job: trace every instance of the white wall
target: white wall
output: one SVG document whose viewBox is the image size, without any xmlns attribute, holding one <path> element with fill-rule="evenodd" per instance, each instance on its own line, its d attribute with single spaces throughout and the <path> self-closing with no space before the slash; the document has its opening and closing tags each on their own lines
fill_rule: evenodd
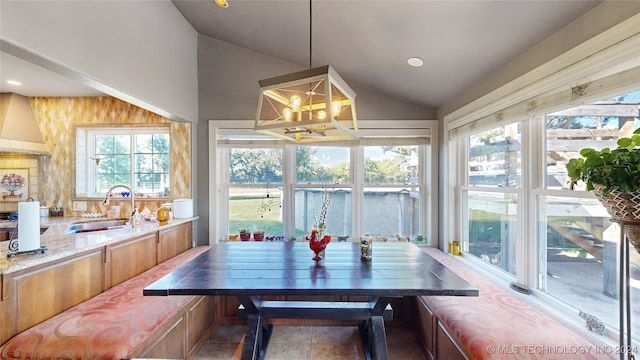
<svg viewBox="0 0 640 360">
<path fill-rule="evenodd" d="M 108 94 L 175 120 L 197 122 L 198 116 L 197 34 L 171 2 L 163 0 L 135 1 L 0 1 L 0 39 L 11 47 L 5 46 L 2 50 L 7 52 L 19 49 L 18 57 L 28 57 L 28 60 L 84 83 Z"/>
</svg>

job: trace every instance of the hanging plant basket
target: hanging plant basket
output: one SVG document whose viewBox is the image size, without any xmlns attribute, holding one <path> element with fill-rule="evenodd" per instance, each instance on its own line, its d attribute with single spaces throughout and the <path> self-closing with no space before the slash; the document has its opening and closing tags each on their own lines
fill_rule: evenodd
<svg viewBox="0 0 640 360">
<path fill-rule="evenodd" d="M 603 205 L 611 216 L 612 221 L 624 224 L 624 232 L 627 237 L 638 253 L 640 254 L 640 190 L 627 194 L 621 192 L 617 190 L 613 190 L 605 195 L 605 186 L 594 184 L 593 192 L 596 197 Z"/>
</svg>

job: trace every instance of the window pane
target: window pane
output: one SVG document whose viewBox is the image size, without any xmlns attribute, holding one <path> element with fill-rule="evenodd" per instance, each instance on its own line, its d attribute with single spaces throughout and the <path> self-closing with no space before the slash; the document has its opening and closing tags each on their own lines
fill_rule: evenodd
<svg viewBox="0 0 640 360">
<path fill-rule="evenodd" d="M 136 156 L 136 173 L 149 173 L 153 171 L 153 168 L 152 155 L 140 155 L 140 154 Z"/>
<path fill-rule="evenodd" d="M 306 184 L 343 184 L 350 183 L 350 149 L 347 147 L 296 146 L 296 172 L 297 183 Z"/>
<path fill-rule="evenodd" d="M 365 184 L 418 184 L 418 146 L 369 146 L 364 148 L 365 164 Z"/>
<path fill-rule="evenodd" d="M 335 237 L 341 235 L 347 235 L 354 236 L 351 233 L 351 207 L 352 202 L 350 189 L 328 188 L 297 188 L 295 191 L 295 229 L 297 237 L 309 235 L 312 229 L 316 228 L 322 217 L 323 199 L 330 197 L 329 205 L 326 208 L 326 215 L 324 221 L 326 228 L 325 234 Z"/>
<path fill-rule="evenodd" d="M 516 268 L 517 224 L 517 195 L 474 191 L 469 191 L 467 195 L 468 239 L 469 253 L 478 257 L 484 261 L 515 275 Z"/>
<path fill-rule="evenodd" d="M 167 134 L 153 134 L 153 152 L 156 153 L 164 153 L 168 154 L 169 152 L 169 135 Z"/>
<path fill-rule="evenodd" d="M 259 230 L 264 231 L 266 236 L 273 235 L 283 235 L 282 209 L 281 205 L 282 193 L 281 188 L 267 187 L 254 188 L 238 187 L 231 187 L 229 190 L 229 219 L 228 228 L 230 234 L 234 234 L 243 229 L 251 232 Z"/>
<path fill-rule="evenodd" d="M 95 136 L 95 150 L 96 158 L 101 159 L 99 164 L 95 168 L 95 193 L 102 194 L 115 184 L 121 184 L 130 185 L 130 155 L 128 151 L 130 140 L 130 135 L 117 135 L 101 134 Z"/>
<path fill-rule="evenodd" d="M 470 145 L 468 155 L 469 161 L 468 184 L 472 186 L 488 186 L 511 187 L 518 187 L 520 183 L 520 151 L 521 137 L 519 123 L 516 123 L 501 127 L 474 135 L 469 137 Z"/>
<path fill-rule="evenodd" d="M 597 199 L 554 197 L 540 197 L 541 209 L 541 222 L 540 242 L 543 247 L 543 266 L 540 272 L 546 280 L 543 284 L 542 289 L 556 298 L 581 310 L 597 317 L 616 328 L 618 327 L 618 303 L 619 283 L 617 279 L 617 257 L 619 234 L 619 226 L 609 220 L 609 215 Z M 632 254 L 630 263 L 632 284 L 640 282 L 640 268 L 632 262 L 636 254 Z M 637 286 L 632 286 L 632 305 L 636 299 L 640 299 L 640 291 Z M 635 335 L 640 331 L 640 323 L 633 322 Z M 639 307 L 632 317 L 638 318 Z M 632 247 L 629 252 L 635 252 Z"/>
<path fill-rule="evenodd" d="M 143 134 L 141 135 L 136 135 L 135 138 L 135 152 L 138 153 L 152 153 L 153 151 L 153 138 L 152 134 Z"/>
<path fill-rule="evenodd" d="M 128 173 L 125 173 L 121 174 L 115 174 L 114 178 L 115 180 L 113 184 L 113 185 L 118 184 L 123 184 L 128 185 L 130 181 L 130 174 Z M 107 190 L 106 188 L 105 191 Z"/>
<path fill-rule="evenodd" d="M 635 129 L 640 128 L 640 119 L 638 115 L 638 102 L 640 102 L 640 91 L 619 95 L 607 100 L 571 108 L 546 115 L 546 143 L 547 155 L 546 160 L 547 182 L 546 186 L 550 189 L 567 189 L 569 185 L 569 180 L 567 176 L 566 164 L 569 159 L 580 157 L 579 151 L 584 148 L 591 148 L 600 150 L 606 147 L 613 149 L 617 147 L 617 140 L 621 137 L 630 137 Z M 584 189 L 586 185 L 582 182 L 578 182 L 578 189 Z"/>
<path fill-rule="evenodd" d="M 408 237 L 412 239 L 421 234 L 420 221 L 421 205 L 419 188 L 364 188 L 364 219 L 363 232 L 373 235 L 380 236 L 384 236 L 390 239 L 395 239 L 397 234 L 404 238 Z"/>
<path fill-rule="evenodd" d="M 282 149 L 277 149 L 269 148 L 265 149 L 261 148 L 253 149 L 233 148 L 229 150 L 229 183 L 282 183 Z"/>
<path fill-rule="evenodd" d="M 154 196 L 168 196 L 169 170 L 169 134 L 137 134 L 135 137 L 135 159 L 136 167 L 135 172 L 136 182 L 135 186 L 136 192 Z"/>
<path fill-rule="evenodd" d="M 169 160 L 170 158 L 169 154 L 157 154 L 157 153 L 152 156 L 153 170 L 154 173 L 168 173 L 169 171 Z"/>
<path fill-rule="evenodd" d="M 131 152 L 131 139 L 130 135 L 118 135 L 114 136 L 115 143 L 114 144 L 114 153 L 121 154 L 130 154 Z"/>
<path fill-rule="evenodd" d="M 114 146 L 114 135 L 97 135 L 95 138 L 95 149 L 96 155 L 101 154 L 101 155 L 106 154 L 111 155 L 115 153 Z"/>
<path fill-rule="evenodd" d="M 103 174 L 96 174 L 96 193 L 104 195 L 109 188 L 114 184 L 116 183 L 114 180 L 114 175 L 110 173 L 107 173 Z"/>
</svg>

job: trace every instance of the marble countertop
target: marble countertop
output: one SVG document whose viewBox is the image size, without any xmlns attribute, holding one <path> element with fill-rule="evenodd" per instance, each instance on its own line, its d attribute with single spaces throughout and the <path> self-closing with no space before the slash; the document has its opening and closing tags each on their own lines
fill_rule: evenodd
<svg viewBox="0 0 640 360">
<path fill-rule="evenodd" d="M 144 221 L 138 227 L 125 226 L 124 228 L 92 232 L 70 234 L 66 234 L 65 230 L 69 224 L 79 222 L 87 222 L 99 220 L 108 220 L 108 218 L 96 219 L 89 219 L 78 217 L 43 217 L 40 222 L 42 227 L 49 227 L 40 237 L 40 245 L 49 248 L 44 254 L 38 253 L 32 253 L 16 254 L 7 258 L 9 241 L 0 241 L 0 274 L 7 274 L 62 259 L 77 254 L 95 249 L 133 237 L 155 232 L 162 228 L 169 227 L 193 221 L 199 217 L 186 218 L 170 220 L 167 224 L 160 225 L 158 222 Z M 7 222 L 10 227 L 16 224 Z M 0 227 L 5 227 L 3 221 Z"/>
</svg>

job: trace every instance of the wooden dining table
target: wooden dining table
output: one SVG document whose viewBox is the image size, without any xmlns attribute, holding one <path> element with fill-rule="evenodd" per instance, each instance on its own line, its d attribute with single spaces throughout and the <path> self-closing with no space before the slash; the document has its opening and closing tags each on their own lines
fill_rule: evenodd
<svg viewBox="0 0 640 360">
<path fill-rule="evenodd" d="M 391 301 L 396 298 L 425 295 L 430 296 L 478 296 L 478 290 L 413 244 L 406 242 L 372 243 L 372 260 L 362 260 L 359 242 L 331 242 L 327 247 L 322 260 L 314 261 L 308 242 L 224 242 L 215 245 L 209 250 L 145 288 L 142 293 L 147 296 L 204 295 L 236 296 L 240 303 L 240 313 L 247 321 L 241 359 L 260 359 L 264 358 L 273 326 L 267 319 L 313 319 L 358 320 L 361 338 L 367 359 L 388 359 L 388 354 L 384 320 L 392 320 Z M 325 299 L 329 296 L 364 297 L 369 301 L 288 301 L 287 297 L 300 299 L 300 296 L 312 299 L 317 296 Z"/>
</svg>

